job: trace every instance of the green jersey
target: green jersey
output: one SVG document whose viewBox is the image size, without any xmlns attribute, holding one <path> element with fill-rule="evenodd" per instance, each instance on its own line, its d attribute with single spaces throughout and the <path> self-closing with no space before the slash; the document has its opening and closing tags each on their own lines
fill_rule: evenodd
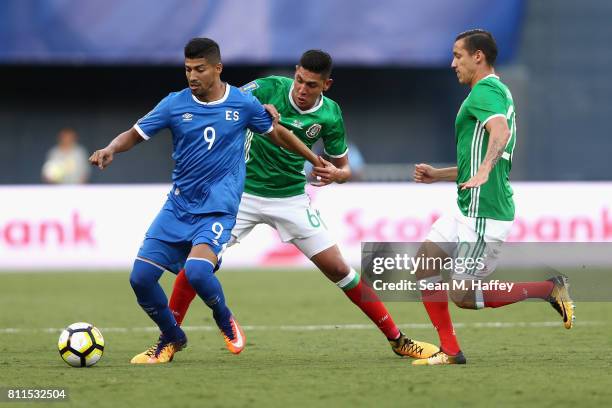
<svg viewBox="0 0 612 408">
<path fill-rule="evenodd" d="M 293 87 L 293 80 L 285 77 L 271 76 L 248 83 L 241 88 L 245 92 L 251 92 L 261 103 L 274 105 L 280 114 L 280 124 L 294 133 L 309 149 L 319 138 L 323 139 L 325 153 L 329 156 L 335 158 L 343 157 L 348 151 L 345 136 L 345 129 L 340 108 L 336 102 L 322 95 L 311 109 L 303 111 L 297 107 L 290 95 Z M 273 198 L 289 197 L 303 194 L 306 181 L 304 170 L 304 158 L 274 144 L 265 136 L 248 131 L 245 145 L 247 172 L 245 186 L 245 192 L 259 196 Z"/>
<path fill-rule="evenodd" d="M 485 125 L 489 120 L 495 117 L 506 117 L 511 134 L 502 156 L 491 171 L 487 182 L 478 188 L 462 190 L 458 187 L 458 206 L 464 215 L 470 217 L 482 217 L 505 221 L 513 221 L 515 212 L 512 189 L 509 183 L 509 177 L 512 161 L 512 155 L 516 140 L 516 126 L 514 106 L 512 96 L 508 88 L 494 75 L 489 75 L 478 82 L 473 88 L 460 107 L 455 123 L 457 152 L 457 184 L 465 182 L 475 175 L 486 154 L 489 138 Z"/>
</svg>

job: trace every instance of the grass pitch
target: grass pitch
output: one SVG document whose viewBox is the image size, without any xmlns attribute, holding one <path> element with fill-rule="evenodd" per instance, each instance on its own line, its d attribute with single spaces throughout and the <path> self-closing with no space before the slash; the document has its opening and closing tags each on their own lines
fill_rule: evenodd
<svg viewBox="0 0 612 408">
<path fill-rule="evenodd" d="M 317 271 L 285 272 L 225 271 L 220 273 L 228 303 L 247 333 L 247 348 L 240 356 L 229 355 L 205 305 L 196 299 L 185 322 L 190 345 L 171 364 L 145 367 L 129 365 L 130 358 L 153 343 L 157 335 L 148 318 L 137 305 L 128 282 L 128 273 L 0 273 L 0 387 L 44 388 L 55 387 L 67 388 L 70 400 L 53 406 L 114 407 L 143 407 L 326 406 L 470 406 L 606 406 L 612 399 L 612 303 L 578 303 L 576 327 L 568 332 L 562 327 L 559 316 L 545 302 L 530 302 L 493 310 L 468 311 L 450 308 L 468 364 L 464 366 L 412 367 L 409 359 L 399 359 L 391 351 L 385 339 L 347 298 Z M 95 367 L 81 369 L 70 368 L 60 359 L 56 345 L 59 329 L 76 321 L 88 321 L 101 329 L 106 341 L 105 355 Z M 420 303 L 388 303 L 392 315 L 410 337 L 437 343 L 437 337 Z M 172 275 L 167 274 L 161 281 L 169 294 Z M 0 407 L 25 407 L 30 403 L 1 403 Z"/>
</svg>

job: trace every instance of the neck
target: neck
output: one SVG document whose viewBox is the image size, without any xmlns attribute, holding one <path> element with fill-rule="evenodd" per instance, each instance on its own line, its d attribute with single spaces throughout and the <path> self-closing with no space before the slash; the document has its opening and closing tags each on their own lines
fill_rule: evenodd
<svg viewBox="0 0 612 408">
<path fill-rule="evenodd" d="M 218 80 L 209 88 L 205 94 L 201 95 L 195 95 L 197 99 L 202 102 L 209 103 L 220 99 L 224 96 L 226 89 L 226 84 L 220 80 Z"/>
<path fill-rule="evenodd" d="M 491 66 L 486 68 L 478 71 L 474 76 L 471 83 L 470 84 L 470 88 L 472 88 L 481 80 L 489 75 L 494 74 L 495 74 L 495 70 Z"/>
</svg>

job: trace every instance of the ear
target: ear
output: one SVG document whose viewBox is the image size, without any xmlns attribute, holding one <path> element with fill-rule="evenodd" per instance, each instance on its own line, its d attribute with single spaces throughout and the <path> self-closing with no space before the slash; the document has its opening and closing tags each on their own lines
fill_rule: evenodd
<svg viewBox="0 0 612 408">
<path fill-rule="evenodd" d="M 220 62 L 215 65 L 215 70 L 218 74 L 222 74 L 221 73 L 223 69 L 223 64 Z"/>
<path fill-rule="evenodd" d="M 485 58 L 484 53 L 480 50 L 476 50 L 473 55 L 473 57 L 476 63 L 481 63 Z"/>
<path fill-rule="evenodd" d="M 330 88 L 333 83 L 333 79 L 332 78 L 328 78 L 330 79 L 325 80 L 323 88 L 324 93 L 325 92 Z"/>
</svg>

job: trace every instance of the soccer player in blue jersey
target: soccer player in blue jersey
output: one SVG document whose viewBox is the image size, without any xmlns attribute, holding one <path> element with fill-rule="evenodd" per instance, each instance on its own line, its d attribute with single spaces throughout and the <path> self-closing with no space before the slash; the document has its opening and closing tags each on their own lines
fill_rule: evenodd
<svg viewBox="0 0 612 408">
<path fill-rule="evenodd" d="M 219 46 L 209 38 L 194 38 L 185 45 L 185 67 L 189 88 L 171 93 L 129 130 L 120 134 L 106 147 L 93 153 L 89 162 L 103 169 L 111 163 L 115 154 L 129 150 L 143 140 L 148 140 L 164 128 L 170 129 L 173 139 L 173 157 L 175 164 L 172 176 L 173 184 L 165 204 L 149 228 L 134 263 L 130 278 L 130 282 L 140 305 L 162 331 L 157 344 L 132 359 L 130 363 L 139 364 L 168 363 L 187 343 L 186 335 L 178 325 L 168 306 L 168 300 L 158 281 L 165 269 L 175 273 L 184 265 L 189 282 L 203 301 L 212 309 L 214 318 L 222 333 L 230 351 L 235 352 L 244 347 L 244 334 L 226 304 L 221 284 L 213 273 L 219 257 L 231 236 L 245 180 L 244 150 L 246 129 L 269 136 L 275 143 L 303 156 L 315 165 L 320 165 L 318 158 L 295 136 L 280 126 L 274 126 L 272 118 L 255 97 L 221 81 L 222 66 Z"/>
</svg>

